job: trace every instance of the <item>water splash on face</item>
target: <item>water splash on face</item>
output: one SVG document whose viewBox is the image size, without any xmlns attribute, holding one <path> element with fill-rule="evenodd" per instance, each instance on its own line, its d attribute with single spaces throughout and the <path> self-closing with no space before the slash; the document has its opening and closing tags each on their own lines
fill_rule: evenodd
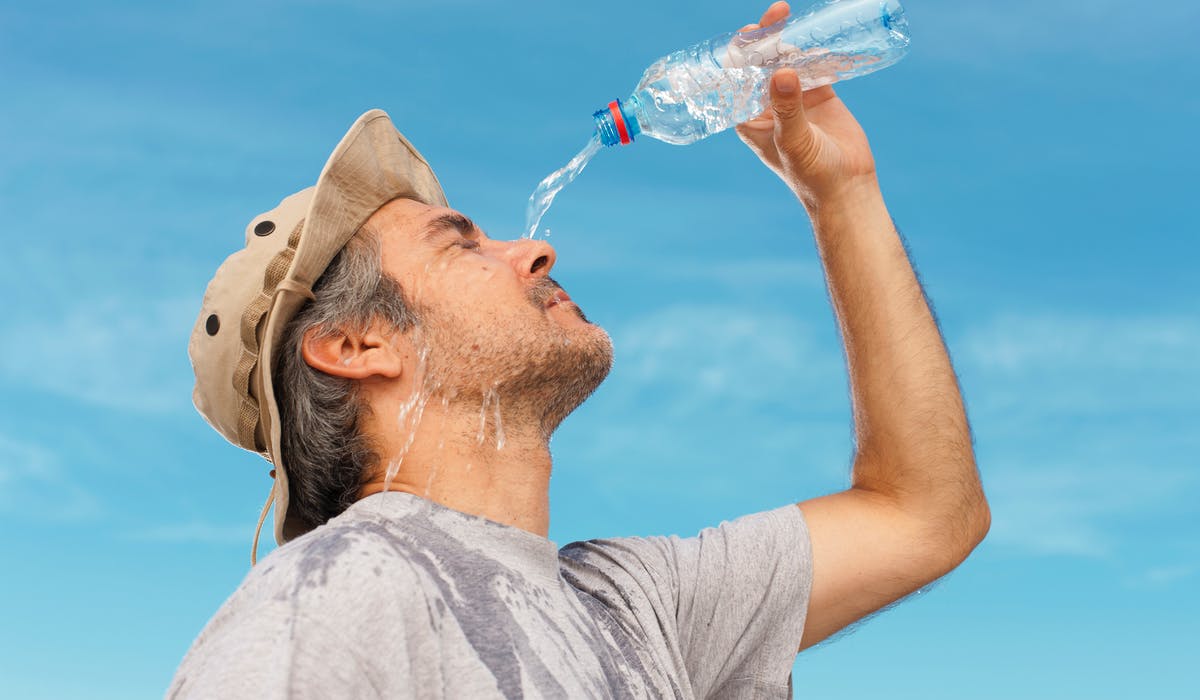
<svg viewBox="0 0 1200 700">
<path fill-rule="evenodd" d="M 403 466 L 403 462 L 414 444 L 427 404 L 440 387 L 440 380 L 431 376 L 430 367 L 431 344 L 419 322 L 412 328 L 410 336 L 412 345 L 415 349 L 417 361 L 413 373 L 413 384 L 410 396 L 398 406 L 395 422 L 396 429 L 405 439 L 389 462 L 385 475 L 383 487 L 385 493 L 391 490 L 392 483 Z M 430 263 L 424 263 L 425 274 L 415 278 L 407 291 L 415 298 L 421 298 L 424 284 L 430 276 Z M 430 466 L 431 471 L 426 490 L 428 497 L 428 488 L 436 474 L 437 462 Z M 393 340 L 395 352 L 404 354 L 398 338 Z"/>
<path fill-rule="evenodd" d="M 440 405 L 442 416 L 442 421 L 438 433 L 438 439 L 437 450 L 439 454 L 444 450 L 445 444 L 446 426 L 449 416 L 449 409 L 451 401 L 456 392 L 452 389 L 442 395 L 440 401 Z"/>
<path fill-rule="evenodd" d="M 552 173 L 541 181 L 531 196 L 527 205 L 524 238 L 533 238 L 542 219 L 558 193 L 581 173 L 591 159 L 602 147 L 598 134 L 593 136 L 586 146 L 562 168 Z"/>
<path fill-rule="evenodd" d="M 400 404 L 397 412 L 396 427 L 405 438 L 400 448 L 388 464 L 384 481 L 384 493 L 388 492 L 392 482 L 402 466 L 405 457 L 412 446 L 426 406 L 435 388 L 435 382 L 430 381 L 427 375 L 429 348 L 427 343 L 421 341 L 419 331 L 414 331 L 414 337 L 417 341 L 417 364 L 414 374 L 414 385 L 410 397 Z"/>
<path fill-rule="evenodd" d="M 496 438 L 496 450 L 503 450 L 505 443 L 505 435 L 501 417 L 500 399 L 497 392 L 494 404 L 494 418 Z"/>
<path fill-rule="evenodd" d="M 500 397 L 497 385 L 493 385 L 484 391 L 481 404 L 479 428 L 476 437 L 477 445 L 483 446 L 488 434 L 487 425 L 490 416 L 493 422 L 493 432 L 495 436 L 497 450 L 503 449 L 505 442 L 505 437 L 501 417 Z"/>
</svg>

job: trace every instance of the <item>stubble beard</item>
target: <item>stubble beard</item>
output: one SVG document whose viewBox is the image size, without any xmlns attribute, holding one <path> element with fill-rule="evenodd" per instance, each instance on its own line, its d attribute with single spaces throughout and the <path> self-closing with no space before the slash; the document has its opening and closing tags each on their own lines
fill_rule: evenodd
<svg viewBox="0 0 1200 700">
<path fill-rule="evenodd" d="M 474 319 L 439 316 L 436 312 L 425 312 L 422 332 L 428 344 L 427 374 L 433 389 L 469 409 L 479 410 L 489 392 L 494 392 L 508 419 L 535 421 L 546 440 L 563 420 L 592 394 L 607 376 L 612 366 L 613 350 L 611 339 L 600 327 L 590 323 L 564 325 L 550 318 L 544 302 L 560 287 L 550 279 L 530 291 L 530 301 L 538 313 L 533 316 L 522 310 L 505 319 Z M 586 318 L 576 305 L 572 304 L 559 312 L 575 313 L 586 323 Z"/>
</svg>

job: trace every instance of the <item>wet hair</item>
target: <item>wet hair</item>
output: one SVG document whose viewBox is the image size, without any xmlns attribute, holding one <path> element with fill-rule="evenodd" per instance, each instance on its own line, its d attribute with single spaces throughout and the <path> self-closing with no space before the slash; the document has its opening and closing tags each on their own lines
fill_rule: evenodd
<svg viewBox="0 0 1200 700">
<path fill-rule="evenodd" d="M 398 282 L 383 272 L 378 236 L 364 226 L 356 233 L 312 287 L 316 299 L 306 302 L 284 331 L 273 381 L 281 424 L 281 455 L 289 481 L 288 519 L 297 518 L 305 530 L 314 528 L 345 511 L 357 498 L 360 490 L 380 460 L 375 446 L 360 428 L 362 419 L 370 409 L 359 394 L 354 380 L 327 374 L 310 366 L 304 359 L 302 347 L 305 336 L 312 331 L 319 340 L 341 333 L 362 333 L 377 319 L 403 332 L 417 322 Z"/>
</svg>

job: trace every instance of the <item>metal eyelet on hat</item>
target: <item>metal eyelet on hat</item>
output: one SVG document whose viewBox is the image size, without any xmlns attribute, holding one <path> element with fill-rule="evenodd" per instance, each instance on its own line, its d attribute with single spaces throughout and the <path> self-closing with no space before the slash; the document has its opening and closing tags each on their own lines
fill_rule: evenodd
<svg viewBox="0 0 1200 700">
<path fill-rule="evenodd" d="M 206 332 L 211 336 L 215 336 L 219 329 L 220 325 L 219 319 L 216 314 L 212 314 L 206 319 L 205 328 Z"/>
<path fill-rule="evenodd" d="M 259 223 L 254 227 L 253 232 L 259 237 L 270 235 L 275 229 L 275 225 L 273 221 L 267 220 Z"/>
</svg>

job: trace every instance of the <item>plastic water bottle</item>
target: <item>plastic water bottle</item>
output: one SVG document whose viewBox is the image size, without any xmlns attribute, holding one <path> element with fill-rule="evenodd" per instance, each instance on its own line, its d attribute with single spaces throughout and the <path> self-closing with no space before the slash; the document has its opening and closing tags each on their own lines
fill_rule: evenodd
<svg viewBox="0 0 1200 700">
<path fill-rule="evenodd" d="M 617 100 L 593 114 L 596 126 L 588 145 L 565 166 L 542 180 L 528 201 L 524 237 L 533 237 L 557 194 L 582 172 L 592 157 L 605 146 L 631 143 L 639 133 L 673 144 L 690 144 L 761 114 L 769 104 L 768 82 L 773 71 L 784 66 L 796 69 L 804 90 L 875 72 L 902 59 L 910 42 L 902 7 L 897 0 L 822 0 L 805 11 L 770 26 L 747 32 L 724 34 L 661 58 L 647 69 L 634 92 L 626 101 Z"/>
<path fill-rule="evenodd" d="M 726 33 L 661 58 L 647 69 L 633 93 L 626 101 L 617 100 L 594 114 L 596 132 L 602 145 L 630 144 L 639 133 L 677 146 L 690 144 L 752 118 L 763 112 L 769 104 L 768 82 L 776 68 L 794 67 L 805 90 L 864 75 L 892 65 L 905 55 L 909 42 L 903 9 L 897 0 L 825 0 L 778 23 L 752 31 Z"/>
</svg>

